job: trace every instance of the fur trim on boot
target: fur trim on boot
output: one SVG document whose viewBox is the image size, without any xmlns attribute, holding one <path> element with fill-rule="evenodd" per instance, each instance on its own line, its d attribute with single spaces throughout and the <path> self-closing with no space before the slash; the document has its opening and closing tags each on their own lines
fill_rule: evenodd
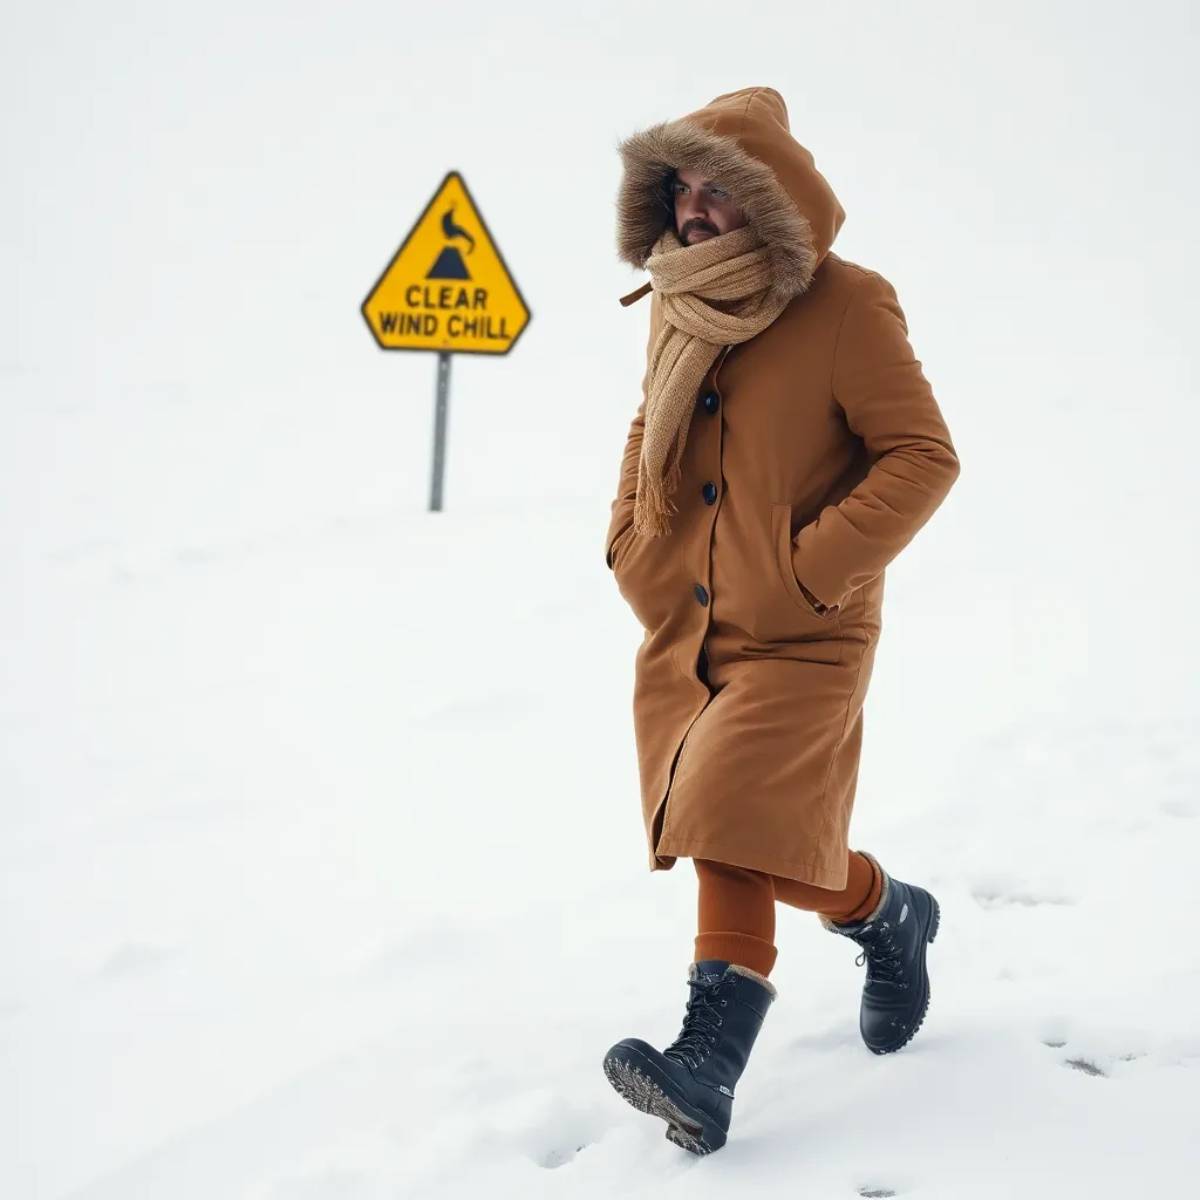
<svg viewBox="0 0 1200 1200">
<path fill-rule="evenodd" d="M 890 877 L 874 855 L 867 851 L 858 851 L 872 862 L 880 873 L 883 881 L 880 898 L 873 911 L 860 920 L 852 922 L 837 922 L 827 917 L 823 914 L 818 914 L 819 919 L 826 929 L 836 932 L 840 932 L 848 927 L 868 924 L 877 918 L 884 910 L 889 899 L 891 884 Z"/>
<path fill-rule="evenodd" d="M 727 970 L 741 974 L 756 981 L 765 989 L 773 1001 L 777 996 L 777 990 L 775 985 L 766 977 L 747 966 L 732 962 L 728 964 Z M 691 962 L 688 969 L 688 979 L 697 978 L 698 974 L 697 962 Z"/>
</svg>

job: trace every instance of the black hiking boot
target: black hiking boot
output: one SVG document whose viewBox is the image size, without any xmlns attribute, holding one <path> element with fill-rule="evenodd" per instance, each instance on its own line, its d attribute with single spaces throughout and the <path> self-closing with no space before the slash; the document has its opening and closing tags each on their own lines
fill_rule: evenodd
<svg viewBox="0 0 1200 1200">
<path fill-rule="evenodd" d="M 736 1082 L 743 1072 L 767 1010 L 777 994 L 771 981 L 746 966 L 712 958 L 688 964 L 688 985 L 691 990 L 682 1027 L 674 1042 L 661 1052 L 639 1038 L 625 1038 L 606 1051 L 603 1066 L 608 1080 L 628 1103 L 667 1122 L 666 1137 L 675 1144 L 699 1156 L 721 1148 L 726 1143 Z"/>
<path fill-rule="evenodd" d="M 919 1030 L 928 1008 L 930 988 L 926 962 L 926 945 L 934 941 L 941 917 L 937 900 L 925 889 L 891 878 L 872 855 L 868 855 L 883 874 L 883 891 L 875 910 L 858 922 L 839 923 L 818 913 L 821 923 L 828 929 L 853 940 L 863 948 L 855 964 L 867 963 L 860 1013 L 860 1030 L 864 1043 L 876 1054 L 890 1053 L 903 1047 Z"/>
</svg>

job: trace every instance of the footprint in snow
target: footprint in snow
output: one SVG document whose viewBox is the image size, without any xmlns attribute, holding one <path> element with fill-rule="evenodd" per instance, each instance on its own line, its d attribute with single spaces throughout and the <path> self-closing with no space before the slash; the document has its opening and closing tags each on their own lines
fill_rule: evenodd
<svg viewBox="0 0 1200 1200">
<path fill-rule="evenodd" d="M 1107 1072 L 1088 1059 L 1082 1058 L 1069 1058 L 1064 1060 L 1064 1065 L 1089 1075 L 1107 1077 Z"/>
<path fill-rule="evenodd" d="M 1097 1055 L 1087 1056 L 1080 1054 L 1060 1060 L 1062 1065 L 1090 1076 L 1110 1077 L 1110 1072 L 1097 1061 L 1107 1057 L 1126 1063 L 1146 1056 L 1146 1051 L 1134 1051 L 1115 1055 Z M 1042 1044 L 1052 1049 L 1061 1049 L 1068 1045 L 1066 1039 L 1055 1038 L 1042 1038 Z"/>
<path fill-rule="evenodd" d="M 1196 807 L 1189 801 L 1181 797 L 1175 797 L 1162 800 L 1159 805 L 1159 810 L 1166 815 L 1181 818 L 1194 818 L 1196 814 Z"/>
<path fill-rule="evenodd" d="M 586 1140 L 575 1144 L 571 1143 L 553 1146 L 546 1150 L 540 1157 L 535 1159 L 539 1166 L 549 1169 L 554 1169 L 572 1161 L 576 1154 L 584 1149 L 587 1145 Z"/>
<path fill-rule="evenodd" d="M 109 954 L 96 973 L 101 978 L 115 979 L 147 972 L 158 967 L 175 952 L 172 947 L 147 943 L 127 942 L 120 945 Z"/>
<path fill-rule="evenodd" d="M 994 908 L 1014 906 L 1034 907 L 1047 905 L 1058 906 L 1069 906 L 1078 903 L 1073 897 L 1030 889 L 1008 888 L 1001 886 L 978 884 L 972 890 L 971 895 L 982 908 Z"/>
</svg>

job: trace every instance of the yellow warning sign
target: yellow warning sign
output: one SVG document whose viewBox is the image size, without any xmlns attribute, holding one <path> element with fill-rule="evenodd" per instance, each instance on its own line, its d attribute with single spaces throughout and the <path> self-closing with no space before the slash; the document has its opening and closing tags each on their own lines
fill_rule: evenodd
<svg viewBox="0 0 1200 1200">
<path fill-rule="evenodd" d="M 363 304 L 362 313 L 381 348 L 466 353 L 507 354 L 532 316 L 460 173 L 450 170 Z"/>
</svg>

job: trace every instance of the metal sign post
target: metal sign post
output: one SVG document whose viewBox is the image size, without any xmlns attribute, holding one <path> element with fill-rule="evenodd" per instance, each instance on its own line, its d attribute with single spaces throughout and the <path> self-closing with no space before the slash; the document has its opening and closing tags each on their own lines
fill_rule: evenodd
<svg viewBox="0 0 1200 1200">
<path fill-rule="evenodd" d="M 442 511 L 443 484 L 451 354 L 443 350 L 438 356 L 438 362 L 435 405 L 433 463 L 430 511 Z"/>
</svg>

